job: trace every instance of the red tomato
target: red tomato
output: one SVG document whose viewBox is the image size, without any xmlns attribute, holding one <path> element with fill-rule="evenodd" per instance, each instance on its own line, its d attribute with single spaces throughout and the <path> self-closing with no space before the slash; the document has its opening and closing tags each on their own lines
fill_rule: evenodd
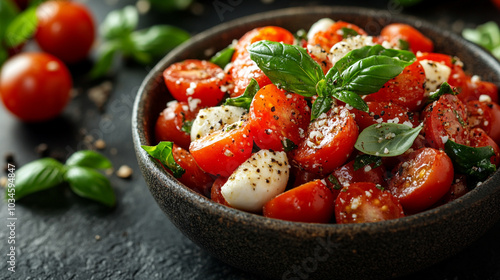
<svg viewBox="0 0 500 280">
<path fill-rule="evenodd" d="M 395 197 L 387 191 L 383 191 L 375 186 L 376 184 L 369 182 L 359 182 L 343 188 L 337 198 L 335 204 L 335 212 L 336 222 L 340 224 L 355 223 L 362 223 L 375 222 L 400 218 L 405 216 L 402 207 Z"/>
<path fill-rule="evenodd" d="M 428 144 L 432 147 L 438 149 L 444 149 L 444 144 L 448 138 L 457 143 L 465 145 L 469 145 L 469 131 L 466 108 L 464 104 L 454 95 L 447 94 L 442 96 L 436 101 L 431 104 L 425 109 L 424 116 L 424 125 L 423 132 Z"/>
<path fill-rule="evenodd" d="M 491 0 L 491 1 L 497 8 L 498 9 L 500 10 L 500 0 Z"/>
<path fill-rule="evenodd" d="M 196 102 L 198 107 L 209 107 L 218 105 L 224 95 L 224 91 L 220 90 L 225 81 L 226 76 L 223 70 L 217 65 L 205 60 L 188 59 L 181 62 L 174 63 L 164 70 L 163 75 L 164 80 L 167 87 L 172 96 L 178 101 L 191 102 Z"/>
<path fill-rule="evenodd" d="M 262 149 L 271 149 L 277 151 L 283 151 L 284 145 L 287 145 L 287 140 L 292 141 L 294 145 L 297 145 L 304 139 L 306 130 L 310 121 L 310 110 L 304 97 L 300 95 L 287 92 L 279 89 L 275 85 L 271 84 L 260 89 L 254 97 L 249 111 L 250 115 L 249 124 L 254 136 L 254 140 L 257 146 Z"/>
<path fill-rule="evenodd" d="M 155 129 L 155 136 L 156 142 L 165 141 L 170 141 L 187 150 L 191 142 L 190 134 L 182 130 L 187 121 L 193 121 L 196 117 L 199 110 L 197 108 L 192 111 L 189 108 L 188 103 L 174 101 L 168 103 L 166 108 L 161 112 L 156 122 Z"/>
<path fill-rule="evenodd" d="M 400 23 L 394 23 L 388 25 L 383 28 L 380 34 L 386 40 L 393 44 L 398 45 L 400 39 L 408 42 L 410 50 L 415 53 L 420 52 L 433 52 L 433 42 L 413 27 L 409 25 Z"/>
<path fill-rule="evenodd" d="M 288 189 L 294 188 L 314 180 L 323 178 L 323 176 L 313 173 L 302 170 L 294 165 L 291 165 L 290 174 L 287 186 Z"/>
<path fill-rule="evenodd" d="M 388 187 L 389 191 L 398 199 L 407 213 L 415 213 L 426 209 L 433 205 L 447 193 L 452 183 L 454 175 L 454 170 L 451 160 L 444 151 L 431 148 L 423 148 L 411 153 L 406 161 L 402 162 L 395 168 L 393 177 L 389 180 Z"/>
<path fill-rule="evenodd" d="M 72 86 L 72 78 L 70 73 L 66 66 L 60 60 L 53 56 L 45 53 L 23 53 L 13 57 L 6 62 L 1 69 L 0 76 L 0 96 L 6 108 L 12 113 L 22 120 L 28 122 L 49 120 L 59 115 L 65 107 L 70 98 L 70 93 Z"/>
<path fill-rule="evenodd" d="M 497 103 L 480 101 L 476 100 L 477 101 L 469 101 L 467 104 L 468 121 L 471 128 L 478 127 L 483 129 L 495 142 L 500 143 L 500 107 Z"/>
<path fill-rule="evenodd" d="M 498 102 L 498 88 L 494 83 L 478 80 L 480 81 L 473 81 L 473 79 L 468 79 L 467 88 L 468 86 L 469 95 L 468 100 L 479 100 L 480 95 L 486 95 L 490 97 L 493 102 Z"/>
<path fill-rule="evenodd" d="M 250 157 L 252 153 L 253 141 L 253 137 L 246 122 L 240 127 L 235 128 L 228 131 L 224 130 L 217 131 L 191 142 L 189 150 L 198 164 L 204 171 L 214 175 L 220 175 L 225 177 L 229 177 L 235 169 Z"/>
<path fill-rule="evenodd" d="M 415 114 L 396 104 L 389 102 L 380 102 L 375 101 L 371 102 L 367 102 L 369 109 L 369 113 L 368 113 L 355 109 L 350 110 L 355 114 L 355 119 L 360 131 L 374 124 L 383 122 L 385 123 L 390 122 L 402 124 L 406 122 L 411 125 L 418 125 L 418 119 L 413 117 Z"/>
<path fill-rule="evenodd" d="M 227 182 L 228 178 L 220 176 L 214 181 L 214 182 L 211 189 L 211 194 L 210 198 L 214 201 L 218 203 L 226 206 L 231 207 L 227 202 L 223 196 L 221 192 L 221 189 L 223 185 Z"/>
<path fill-rule="evenodd" d="M 333 45 L 343 40 L 345 36 L 343 29 L 345 28 L 353 30 L 360 35 L 368 35 L 365 31 L 359 27 L 353 24 L 341 21 L 337 21 L 332 25 L 325 31 L 320 31 L 314 34 L 312 38 L 308 42 L 309 45 L 320 45 L 323 50 L 329 52 Z"/>
<path fill-rule="evenodd" d="M 471 130 L 471 146 L 474 147 L 482 147 L 491 146 L 495 152 L 495 156 L 492 156 L 490 159 L 491 163 L 495 164 L 498 167 L 500 163 L 500 149 L 493 139 L 488 136 L 483 129 L 479 128 L 475 128 Z"/>
<path fill-rule="evenodd" d="M 404 69 L 402 73 L 387 82 L 378 92 L 367 95 L 364 101 L 382 101 L 395 103 L 410 110 L 408 111 L 415 111 L 419 110 L 424 106 L 425 92 L 424 85 L 426 78 L 424 70 L 420 63 L 417 61 Z"/>
<path fill-rule="evenodd" d="M 251 60 L 249 55 L 246 56 L 242 55 L 235 60 L 233 62 L 232 66 L 229 71 L 229 75 L 232 86 L 228 88 L 231 97 L 236 97 L 242 95 L 252 79 L 255 79 L 258 83 L 260 88 L 273 83 L 271 81 L 264 73 L 256 64 L 253 60 Z"/>
<path fill-rule="evenodd" d="M 38 23 L 35 38 L 41 49 L 56 56 L 65 62 L 70 63 L 74 63 L 82 60 L 87 57 L 95 38 L 95 24 L 91 12 L 84 6 L 76 2 L 66 1 L 48 1 L 41 4 L 37 9 L 37 15 Z"/>
<path fill-rule="evenodd" d="M 436 207 L 447 203 L 452 201 L 466 194 L 469 190 L 467 186 L 467 178 L 465 175 L 461 174 L 455 174 L 455 176 L 452 184 L 448 192 L 444 195 L 442 199 L 440 199 L 436 205 L 433 206 L 437 206 Z"/>
<path fill-rule="evenodd" d="M 253 43 L 258 41 L 267 40 L 277 42 L 282 42 L 286 44 L 293 44 L 295 39 L 291 32 L 281 27 L 275 26 L 266 26 L 253 29 L 244 34 L 239 40 L 235 48 L 235 52 L 232 58 L 233 62 L 239 55 L 248 56 L 247 47 Z"/>
<path fill-rule="evenodd" d="M 450 77 L 449 75 L 448 81 L 449 85 L 455 88 L 458 93 L 458 97 L 461 101 L 466 102 L 469 100 L 469 88 L 468 84 L 470 79 L 471 78 L 466 75 L 461 66 L 454 64 L 451 68 Z"/>
<path fill-rule="evenodd" d="M 174 144 L 173 147 L 173 154 L 174 160 L 186 171 L 178 180 L 185 185 L 191 189 L 205 196 L 209 196 L 210 194 L 211 187 L 213 183 L 213 178 L 202 170 L 198 166 L 193 157 L 188 151 Z M 166 169 L 170 174 L 171 172 L 167 167 Z"/>
<path fill-rule="evenodd" d="M 354 145 L 358 136 L 358 129 L 356 123 L 347 109 L 341 107 L 338 111 L 334 110 L 330 110 L 327 114 L 316 119 L 310 123 L 306 135 L 306 139 L 299 144 L 297 149 L 293 150 L 291 156 L 294 162 L 304 170 L 325 176 L 343 164 L 347 160 L 354 149 Z"/>
<path fill-rule="evenodd" d="M 319 223 L 328 223 L 333 215 L 335 198 L 331 190 L 320 180 L 315 180 L 302 185 L 287 191 L 277 196 L 265 204 L 263 208 L 263 215 L 267 217 L 284 220 L 300 222 Z"/>
<path fill-rule="evenodd" d="M 342 186 L 346 186 L 358 182 L 370 182 L 384 186 L 386 185 L 385 180 L 385 176 L 386 170 L 383 164 L 375 169 L 370 165 L 368 165 L 359 169 L 355 170 L 354 165 L 354 160 L 347 163 L 341 167 L 335 170 L 331 175 L 335 176 L 339 182 Z"/>
<path fill-rule="evenodd" d="M 452 58 L 451 56 L 445 54 L 437 53 L 431 53 L 425 52 L 427 53 L 423 53 L 419 52 L 421 53 L 417 53 L 417 60 L 420 61 L 424 60 L 428 60 L 444 64 L 449 67 L 451 68 L 453 67 Z"/>
</svg>

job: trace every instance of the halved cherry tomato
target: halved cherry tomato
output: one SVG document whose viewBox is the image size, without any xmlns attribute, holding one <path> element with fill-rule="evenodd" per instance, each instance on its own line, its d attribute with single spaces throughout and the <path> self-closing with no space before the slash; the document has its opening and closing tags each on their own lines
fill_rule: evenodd
<svg viewBox="0 0 500 280">
<path fill-rule="evenodd" d="M 424 106 L 425 92 L 424 85 L 426 78 L 424 70 L 421 64 L 417 61 L 416 61 L 404 69 L 402 73 L 385 83 L 383 87 L 378 92 L 367 95 L 364 101 L 382 101 L 394 103 L 406 108 L 410 111 L 416 111 L 420 109 Z"/>
<path fill-rule="evenodd" d="M 454 175 L 454 170 L 451 160 L 444 151 L 431 148 L 423 148 L 411 153 L 406 161 L 402 162 L 395 168 L 393 177 L 389 180 L 388 189 L 400 202 L 406 213 L 415 213 L 426 209 L 433 205 L 447 193 L 452 183 Z"/>
<path fill-rule="evenodd" d="M 214 175 L 220 175 L 228 178 L 236 168 L 244 162 L 251 156 L 253 144 L 253 136 L 246 123 L 240 124 L 235 124 L 236 127 L 230 127 L 217 131 L 191 142 L 189 150 L 202 170 Z"/>
<path fill-rule="evenodd" d="M 498 167 L 500 163 L 500 149 L 499 147 L 492 138 L 488 136 L 484 130 L 480 128 L 475 128 L 470 130 L 471 138 L 471 146 L 474 147 L 482 147 L 491 146 L 496 154 L 490 158 L 491 163 L 496 165 Z"/>
<path fill-rule="evenodd" d="M 59 58 L 65 62 L 70 63 L 78 62 L 87 57 L 95 39 L 95 24 L 91 12 L 83 5 L 76 2 L 68 1 L 48 1 L 41 4 L 37 9 L 37 30 L 35 36 L 37 42 L 41 49 Z"/>
<path fill-rule="evenodd" d="M 298 145 L 305 137 L 305 132 L 310 121 L 310 110 L 304 97 L 300 95 L 287 92 L 277 88 L 275 85 L 271 84 L 260 89 L 254 97 L 250 107 L 250 115 L 249 124 L 254 136 L 254 140 L 257 146 L 262 149 L 271 149 L 277 151 L 283 151 L 285 145 Z"/>
<path fill-rule="evenodd" d="M 291 155 L 293 161 L 304 170 L 325 176 L 346 162 L 352 152 L 359 133 L 356 123 L 348 110 L 343 107 L 333 109 L 316 119 L 310 123 L 306 134 L 306 138 L 299 144 L 297 149 L 293 150 Z"/>
<path fill-rule="evenodd" d="M 370 182 L 384 186 L 386 185 L 385 178 L 386 168 L 382 165 L 376 168 L 372 168 L 371 165 L 367 165 L 359 169 L 355 170 L 354 165 L 354 160 L 347 163 L 341 167 L 335 170 L 330 176 L 335 176 L 341 185 L 344 186 L 350 185 L 357 182 Z"/>
<path fill-rule="evenodd" d="M 500 143 L 500 107 L 497 103 L 491 102 L 480 101 L 476 100 L 477 101 L 469 101 L 467 104 L 468 121 L 471 128 L 479 127 L 483 129 L 495 142 Z"/>
<path fill-rule="evenodd" d="M 378 123 L 385 123 L 389 122 L 402 124 L 405 123 L 411 125 L 418 125 L 418 119 L 413 117 L 416 115 L 401 106 L 391 102 L 381 102 L 373 101 L 371 102 L 367 102 L 369 109 L 369 113 L 368 113 L 355 109 L 350 110 L 355 114 L 355 119 L 360 131 L 364 130 L 366 128 L 371 125 Z"/>
<path fill-rule="evenodd" d="M 214 181 L 214 182 L 211 189 L 211 194 L 210 198 L 214 201 L 221 204 L 226 206 L 231 207 L 227 202 L 223 196 L 221 192 L 221 189 L 223 185 L 227 182 L 228 178 L 220 176 Z"/>
<path fill-rule="evenodd" d="M 320 31 L 314 34 L 312 38 L 308 42 L 309 45 L 320 45 L 323 50 L 329 52 L 333 45 L 343 40 L 347 35 L 343 33 L 345 29 L 351 29 L 356 33 L 360 35 L 368 35 L 365 31 L 357 25 L 341 21 L 337 21 L 332 25 L 325 31 Z"/>
<path fill-rule="evenodd" d="M 395 45 L 399 45 L 399 40 L 403 40 L 408 42 L 410 50 L 415 53 L 419 52 L 432 52 L 434 47 L 433 42 L 416 29 L 408 24 L 397 23 L 393 23 L 386 26 L 382 29 L 380 35 L 386 40 Z"/>
<path fill-rule="evenodd" d="M 170 141 L 187 150 L 191 142 L 190 134 L 186 132 L 185 127 L 186 123 L 195 119 L 198 112 L 198 108 L 192 111 L 190 110 L 187 102 L 172 101 L 168 103 L 166 108 L 162 111 L 157 119 L 155 127 L 155 134 L 156 142 L 165 141 Z"/>
<path fill-rule="evenodd" d="M 169 91 L 176 100 L 193 103 L 200 107 L 208 107 L 217 105 L 222 99 L 225 93 L 221 88 L 226 79 L 226 75 L 223 70 L 217 65 L 205 60 L 188 59 L 171 65 L 163 71 L 163 77 Z"/>
<path fill-rule="evenodd" d="M 325 184 L 322 180 L 315 180 L 302 185 L 287 191 L 277 196 L 265 204 L 263 208 L 263 215 L 266 217 L 290 221 L 317 223 L 328 223 L 333 215 L 335 198 L 332 192 Z"/>
<path fill-rule="evenodd" d="M 211 176 L 200 169 L 192 155 L 186 150 L 174 144 L 173 147 L 173 154 L 174 160 L 186 171 L 178 180 L 185 185 L 191 189 L 205 196 L 209 196 L 214 180 Z M 171 173 L 171 171 L 167 168 L 165 169 Z"/>
<path fill-rule="evenodd" d="M 405 216 L 401 205 L 393 195 L 387 191 L 383 191 L 375 186 L 376 184 L 369 182 L 360 182 L 344 187 L 341 191 L 336 200 L 335 205 L 335 212 L 336 222 L 340 224 L 355 223 L 362 223 L 375 222 L 400 218 Z"/>
<path fill-rule="evenodd" d="M 447 94 L 442 96 L 436 101 L 426 107 L 424 114 L 424 125 L 423 132 L 428 144 L 432 147 L 438 149 L 444 149 L 444 144 L 449 138 L 458 144 L 469 145 L 469 128 L 467 122 L 467 113 L 465 105 L 459 100 L 457 96 Z"/>
</svg>

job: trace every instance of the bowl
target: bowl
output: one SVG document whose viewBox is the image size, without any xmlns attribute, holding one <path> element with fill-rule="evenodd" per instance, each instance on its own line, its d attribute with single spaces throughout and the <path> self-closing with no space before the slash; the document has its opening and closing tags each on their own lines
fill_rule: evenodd
<svg viewBox="0 0 500 280">
<path fill-rule="evenodd" d="M 254 15 L 219 25 L 197 35 L 171 52 L 157 64 L 145 79 L 137 94 L 133 110 L 132 128 L 135 151 L 143 175 L 151 193 L 160 207 L 179 230 L 195 243 L 226 263 L 249 272 L 276 279 L 371 279 L 396 277 L 420 270 L 453 255 L 477 239 L 500 218 L 500 173 L 496 172 L 480 186 L 458 199 L 442 206 L 400 219 L 375 223 L 355 224 L 315 224 L 291 222 L 272 219 L 222 206 L 190 190 L 170 175 L 139 146 L 143 145 L 154 145 L 154 124 L 159 113 L 171 98 L 162 79 L 162 72 L 169 64 L 190 58 L 206 59 L 207 52 L 220 50 L 253 28 L 268 25 L 281 26 L 293 32 L 303 28 L 307 29 L 317 20 L 324 17 L 351 22 L 365 29 L 368 33 L 378 34 L 382 27 L 394 21 L 411 24 L 433 40 L 437 51 L 457 55 L 464 62 L 467 72 L 474 73 L 489 81 L 500 84 L 500 63 L 482 49 L 453 34 L 417 18 L 390 14 L 386 11 L 346 7 L 310 7 L 306 8 L 293 8 Z"/>
</svg>

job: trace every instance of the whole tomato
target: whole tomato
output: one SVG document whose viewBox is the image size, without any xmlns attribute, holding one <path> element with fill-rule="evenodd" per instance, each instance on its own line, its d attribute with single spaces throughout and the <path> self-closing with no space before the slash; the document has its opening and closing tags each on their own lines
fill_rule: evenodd
<svg viewBox="0 0 500 280">
<path fill-rule="evenodd" d="M 54 56 L 44 53 L 23 53 L 12 57 L 3 66 L 0 72 L 0 96 L 6 108 L 20 119 L 27 122 L 44 121 L 53 118 L 59 115 L 69 101 L 70 93 L 72 86 L 72 80 L 71 75 L 64 63 Z"/>
</svg>

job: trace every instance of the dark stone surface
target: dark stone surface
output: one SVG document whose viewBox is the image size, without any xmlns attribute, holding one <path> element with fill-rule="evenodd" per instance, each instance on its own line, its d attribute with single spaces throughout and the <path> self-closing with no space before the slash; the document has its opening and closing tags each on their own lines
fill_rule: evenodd
<svg viewBox="0 0 500 280">
<path fill-rule="evenodd" d="M 50 152 L 60 155 L 64 159 L 68 153 L 89 147 L 79 129 L 85 128 L 89 135 L 106 140 L 107 146 L 102 152 L 110 157 L 115 167 L 127 164 L 135 170 L 131 180 L 120 179 L 114 175 L 109 177 L 117 195 L 117 208 L 111 209 L 75 196 L 63 187 L 35 194 L 16 203 L 16 273 L 7 272 L 8 246 L 7 207 L 1 193 L 0 218 L 0 278 L 5 279 L 262 279 L 235 269 L 217 260 L 191 242 L 178 231 L 163 214 L 146 187 L 135 160 L 130 129 L 132 103 L 140 84 L 150 68 L 129 64 L 121 64 L 113 80 L 113 89 L 111 97 L 102 113 L 87 99 L 86 90 L 92 85 L 84 83 L 78 76 L 89 64 L 84 63 L 73 68 L 77 85 L 82 88 L 82 93 L 76 96 L 60 118 L 45 124 L 22 124 L 9 115 L 4 109 L 0 109 L 0 156 L 3 164 L 5 155 L 12 153 L 15 160 L 20 166 L 38 157 L 36 147 L 42 143 L 47 143 Z M 500 279 L 500 223 L 498 223 L 480 239 L 454 257 L 402 279 Z M 156 23 L 169 23 L 181 26 L 195 34 L 219 23 L 261 11 L 284 7 L 318 4 L 333 4 L 329 1 L 278 1 L 269 4 L 246 0 L 234 1 L 203 1 L 204 13 L 200 15 L 193 15 L 187 12 L 170 15 L 151 13 L 141 18 L 141 27 Z M 499 12 L 487 1 L 443 1 L 438 3 L 425 1 L 423 5 L 405 9 L 399 12 L 419 16 L 447 29 L 459 30 L 464 26 L 472 26 L 491 20 L 500 21 Z M 88 3 L 99 23 L 108 11 L 136 1 L 105 1 L 89 0 Z M 384 1 L 334 1 L 335 5 L 354 5 L 379 8 L 398 13 Z M 232 10 L 217 14 L 213 4 L 218 2 L 235 4 Z M 105 3 L 118 2 L 112 6 Z"/>
</svg>

